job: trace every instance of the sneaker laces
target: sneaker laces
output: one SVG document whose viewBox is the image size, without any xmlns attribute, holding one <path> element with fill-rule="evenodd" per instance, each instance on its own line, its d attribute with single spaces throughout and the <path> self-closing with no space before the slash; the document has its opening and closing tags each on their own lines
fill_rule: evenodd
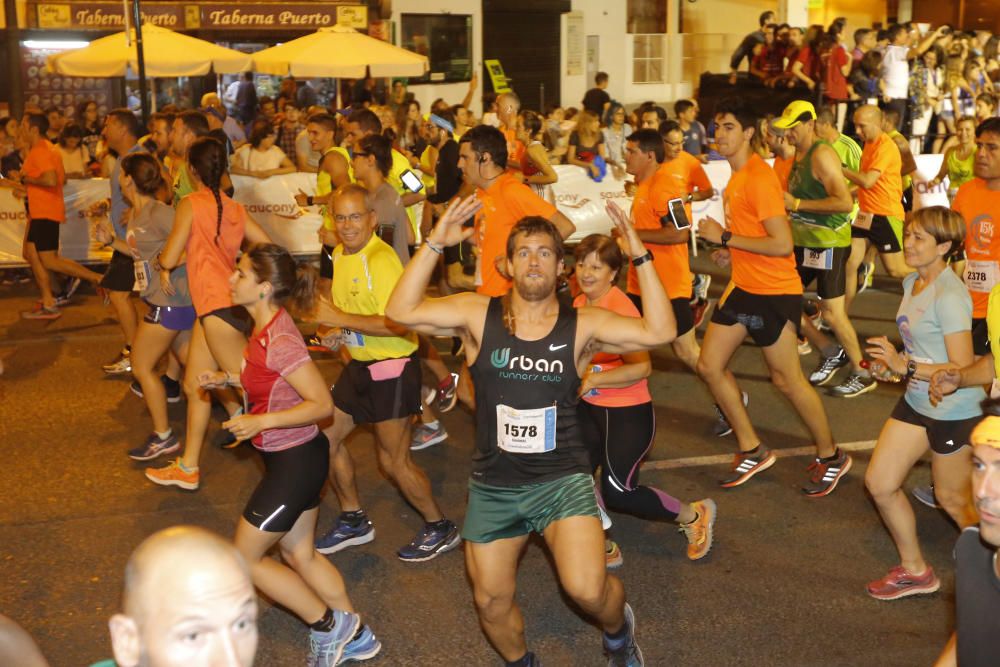
<svg viewBox="0 0 1000 667">
<path fill-rule="evenodd" d="M 681 523 L 678 527 L 678 531 L 684 533 L 690 545 L 698 545 L 704 542 L 705 538 L 705 530 L 700 520 L 701 516 L 700 514 L 688 524 Z"/>
<path fill-rule="evenodd" d="M 861 376 L 853 372 L 844 383 L 842 387 L 846 388 L 851 391 L 859 391 L 864 388 Z"/>
<path fill-rule="evenodd" d="M 821 372 L 828 373 L 837 370 L 841 364 L 841 357 L 842 353 L 838 353 L 837 355 L 826 357 L 821 364 L 818 370 Z"/>
</svg>

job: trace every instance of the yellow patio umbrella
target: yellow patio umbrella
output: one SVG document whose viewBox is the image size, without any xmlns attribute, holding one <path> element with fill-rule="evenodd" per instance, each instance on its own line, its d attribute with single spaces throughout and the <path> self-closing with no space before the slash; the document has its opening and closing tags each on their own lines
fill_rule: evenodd
<svg viewBox="0 0 1000 667">
<path fill-rule="evenodd" d="M 429 69 L 428 57 L 420 55 L 358 32 L 352 28 L 336 25 L 253 54 L 254 69 L 260 73 L 282 76 L 291 75 L 302 78 L 363 78 L 368 69 L 374 78 L 423 76 Z"/>
<path fill-rule="evenodd" d="M 218 73 L 238 73 L 251 69 L 251 57 L 247 54 L 150 24 L 144 23 L 142 27 L 144 46 L 145 74 L 150 77 L 172 77 L 205 75 L 213 70 Z M 122 32 L 95 40 L 85 47 L 49 56 L 46 63 L 49 70 L 66 76 L 111 77 L 125 76 L 127 69 L 138 72 L 138 68 L 134 30 L 130 30 L 131 35 Z"/>
</svg>

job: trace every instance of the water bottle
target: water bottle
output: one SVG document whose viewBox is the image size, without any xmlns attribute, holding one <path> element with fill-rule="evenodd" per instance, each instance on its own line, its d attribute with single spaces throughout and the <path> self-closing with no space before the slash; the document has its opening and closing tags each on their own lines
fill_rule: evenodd
<svg viewBox="0 0 1000 667">
<path fill-rule="evenodd" d="M 881 382 L 892 383 L 900 383 L 904 377 L 892 371 L 881 361 L 870 361 L 863 359 L 860 363 L 863 368 L 867 369 L 874 379 Z"/>
</svg>

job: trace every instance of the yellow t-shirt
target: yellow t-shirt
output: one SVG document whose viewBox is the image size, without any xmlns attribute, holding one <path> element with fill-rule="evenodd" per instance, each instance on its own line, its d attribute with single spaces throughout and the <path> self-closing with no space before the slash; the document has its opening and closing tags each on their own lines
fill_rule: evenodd
<svg viewBox="0 0 1000 667">
<path fill-rule="evenodd" d="M 316 195 L 321 196 L 326 195 L 333 191 L 333 184 L 329 174 L 325 171 L 321 169 L 317 173 L 317 180 Z M 327 149 L 323 154 L 323 160 L 330 152 L 335 152 L 341 155 L 345 159 L 348 169 L 348 176 L 351 183 L 356 183 L 350 154 L 346 149 L 338 146 L 334 146 Z M 334 230 L 334 225 L 330 211 L 329 205 L 322 206 L 323 224 L 324 228 L 330 230 Z"/>
<path fill-rule="evenodd" d="M 986 319 L 989 344 L 994 360 L 994 369 L 995 377 L 1000 379 L 1000 339 L 1000 283 L 992 288 L 989 297 Z"/>
<path fill-rule="evenodd" d="M 332 253 L 333 275 L 331 291 L 334 304 L 346 313 L 365 316 L 384 315 L 387 302 L 403 271 L 402 264 L 393 248 L 373 234 L 368 243 L 357 253 L 345 255 L 343 244 L 338 245 Z M 345 331 L 344 341 L 352 358 L 359 361 L 374 361 L 410 356 L 417 348 L 417 338 L 415 333 L 409 332 L 403 336 L 378 336 Z"/>
<path fill-rule="evenodd" d="M 392 159 L 392 165 L 388 176 L 386 180 L 396 191 L 401 197 L 412 192 L 402 184 L 401 175 L 407 170 L 411 169 L 409 161 L 404 155 L 394 149 L 391 150 Z M 420 237 L 413 206 L 406 206 L 406 212 L 414 232 L 414 237 L 419 243 Z"/>
</svg>

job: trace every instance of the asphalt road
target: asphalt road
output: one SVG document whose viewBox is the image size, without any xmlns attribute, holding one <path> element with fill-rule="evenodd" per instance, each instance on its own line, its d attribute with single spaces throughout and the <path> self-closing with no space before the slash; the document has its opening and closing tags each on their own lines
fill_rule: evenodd
<svg viewBox="0 0 1000 667">
<path fill-rule="evenodd" d="M 810 459 L 791 455 L 742 488 L 726 491 L 716 484 L 736 443 L 711 436 L 714 412 L 703 386 L 667 351 L 655 352 L 651 388 L 657 407 L 658 437 L 642 479 L 688 501 L 711 495 L 720 506 L 715 545 L 708 559 L 693 565 L 684 555 L 685 540 L 673 527 L 615 515 L 613 533 L 623 550 L 626 564 L 619 572 L 637 616 L 638 638 L 650 666 L 718 667 L 727 665 L 900 667 L 932 664 L 952 627 L 954 582 L 951 551 L 958 532 L 941 513 L 919 506 L 916 511 L 926 556 L 943 580 L 940 594 L 888 603 L 869 599 L 863 585 L 897 563 L 894 549 L 862 487 L 871 442 L 899 396 L 899 388 L 884 388 L 855 400 L 822 398 L 838 441 L 859 446 L 852 471 L 830 498 L 808 499 L 797 490 Z M 150 428 L 143 403 L 128 391 L 126 377 L 105 377 L 99 365 L 114 357 L 122 342 L 111 312 L 87 290 L 60 320 L 48 323 L 20 320 L 35 292 L 29 287 L 0 287 L 0 356 L 6 368 L 0 380 L 0 490 L 0 611 L 25 625 L 54 665 L 84 665 L 111 656 L 106 621 L 118 607 L 124 562 L 141 539 L 162 527 L 189 522 L 229 535 L 262 470 L 253 450 L 207 448 L 202 463 L 202 489 L 195 494 L 151 485 L 124 452 L 144 439 Z M 459 552 L 420 565 L 398 562 L 394 551 L 415 533 L 420 519 L 378 473 L 368 432 L 358 432 L 348 444 L 358 464 L 363 501 L 378 530 L 375 542 L 334 556 L 354 601 L 385 645 L 374 665 L 501 665 L 478 628 Z M 529 644 L 547 666 L 603 666 L 599 632 L 566 603 L 543 549 L 534 541 L 523 558 L 518 581 Z M 750 413 L 769 447 L 783 449 L 810 445 L 804 428 L 768 380 L 760 354 L 749 342 L 736 355 L 733 369 L 751 397 Z M 451 518 L 462 521 L 473 431 L 470 416 L 458 409 L 443 417 L 451 438 L 414 456 L 427 471 L 442 506 Z M 308 649 L 304 627 L 287 612 L 263 602 L 257 666 L 299 665 Z M 856 325 L 861 335 L 891 333 L 900 292 L 889 288 L 866 293 L 857 301 Z M 331 493 L 321 509 L 320 529 L 327 527 L 338 511 Z M 910 485 L 927 482 L 930 467 L 924 462 L 911 474 Z M 339 363 L 324 358 L 319 365 L 332 382 L 340 372 Z M 183 403 L 170 408 L 173 426 L 183 428 Z M 807 372 L 818 362 L 815 354 L 803 359 Z"/>
</svg>

